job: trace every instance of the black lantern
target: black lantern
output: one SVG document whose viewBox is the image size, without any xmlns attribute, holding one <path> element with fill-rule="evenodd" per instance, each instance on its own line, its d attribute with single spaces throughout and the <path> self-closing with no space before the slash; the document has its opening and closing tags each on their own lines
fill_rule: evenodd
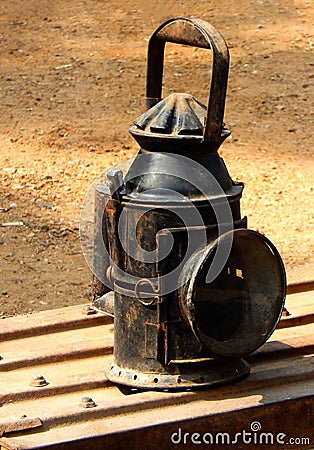
<svg viewBox="0 0 314 450">
<path fill-rule="evenodd" d="M 203 20 L 176 18 L 163 23 L 151 37 L 148 50 L 147 111 L 136 120 L 129 131 L 142 147 L 126 173 L 113 168 L 107 172 L 108 182 L 99 185 L 96 190 L 95 237 L 94 252 L 95 294 L 94 305 L 114 316 L 114 360 L 107 372 L 108 378 L 114 382 L 140 388 L 159 389 L 184 389 L 229 382 L 249 374 L 249 365 L 241 358 L 257 350 L 273 332 L 280 318 L 285 298 L 285 272 L 281 258 L 273 244 L 264 236 L 247 228 L 247 219 L 241 217 L 239 206 L 244 184 L 232 181 L 221 157 L 217 153 L 219 147 L 230 133 L 224 126 L 223 120 L 229 61 L 228 48 L 223 38 L 217 30 Z M 170 42 L 212 49 L 213 62 L 208 108 L 189 94 L 175 93 L 162 100 L 162 83 L 165 42 Z"/>
</svg>

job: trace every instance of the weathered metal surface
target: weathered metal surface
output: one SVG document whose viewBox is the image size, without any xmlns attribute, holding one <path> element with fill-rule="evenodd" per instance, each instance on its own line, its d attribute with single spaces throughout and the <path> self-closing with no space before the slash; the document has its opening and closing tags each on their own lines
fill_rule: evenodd
<svg viewBox="0 0 314 450">
<path fill-rule="evenodd" d="M 156 392 L 117 387 L 105 379 L 104 370 L 112 360 L 113 326 L 108 317 L 100 315 L 82 316 L 82 306 L 72 307 L 1 320 L 0 337 L 1 342 L 0 381 L 0 429 L 3 435 L 0 439 L 0 449 L 91 449 L 112 448 L 117 449 L 194 448 L 191 438 L 193 433 L 210 433 L 215 437 L 219 433 L 229 433 L 232 438 L 243 430 L 251 432 L 251 423 L 260 422 L 261 429 L 256 435 L 258 440 L 261 433 L 285 434 L 285 441 L 303 437 L 303 443 L 294 444 L 289 442 L 289 449 L 313 448 L 314 444 L 314 330 L 313 317 L 310 313 L 313 309 L 313 291 L 288 295 L 287 307 L 291 315 L 282 319 L 270 341 L 248 358 L 252 373 L 240 383 L 193 392 Z M 284 449 L 282 444 L 245 444 L 238 438 L 237 444 L 229 447 L 239 448 Z M 32 375 L 43 374 L 49 384 L 40 388 L 29 386 Z M 219 440 L 219 444 L 199 444 L 199 448 L 229 448 Z M 70 316 L 77 325 L 76 329 L 69 330 L 65 318 Z M 82 403 L 84 397 L 91 398 L 93 407 L 86 409 Z M 181 428 L 181 443 L 176 445 L 171 440 L 171 436 L 178 440 Z M 59 326 L 55 321 L 59 318 L 63 318 Z M 18 331 L 13 333 L 17 323 Z M 183 442 L 184 433 L 187 443 Z M 304 439 L 309 439 L 308 445 Z"/>
</svg>

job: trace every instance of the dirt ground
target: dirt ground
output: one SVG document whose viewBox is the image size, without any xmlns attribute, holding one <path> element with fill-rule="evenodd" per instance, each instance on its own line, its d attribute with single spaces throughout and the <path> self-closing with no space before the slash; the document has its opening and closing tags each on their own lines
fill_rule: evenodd
<svg viewBox="0 0 314 450">
<path fill-rule="evenodd" d="M 249 219 L 249 226 L 267 235 L 281 252 L 291 280 L 312 277 L 314 264 L 313 214 L 314 164 L 313 140 L 314 88 L 314 6 L 311 0 L 284 0 L 168 1 L 64 0 L 8 0 L 0 4 L 1 67 L 0 72 L 0 163 L 1 167 L 0 234 L 1 271 L 0 292 L 0 317 L 90 301 L 90 273 L 82 255 L 79 239 L 80 210 L 85 195 L 94 179 L 115 162 L 132 156 L 136 153 L 137 145 L 127 131 L 131 123 L 143 110 L 147 41 L 154 29 L 165 19 L 176 16 L 195 16 L 208 21 L 221 31 L 230 46 L 231 62 L 225 120 L 233 135 L 222 145 L 221 153 L 233 178 L 245 183 L 242 211 Z M 167 48 L 164 84 L 164 96 L 172 92 L 188 92 L 207 104 L 210 55 L 208 51 L 169 44 Z"/>
</svg>

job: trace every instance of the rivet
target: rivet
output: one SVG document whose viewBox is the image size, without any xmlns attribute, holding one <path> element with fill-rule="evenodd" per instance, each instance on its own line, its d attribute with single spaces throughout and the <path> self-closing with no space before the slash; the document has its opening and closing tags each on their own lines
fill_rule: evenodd
<svg viewBox="0 0 314 450">
<path fill-rule="evenodd" d="M 285 307 L 282 312 L 282 316 L 285 317 L 287 317 L 291 315 L 291 314 Z"/>
<path fill-rule="evenodd" d="M 34 375 L 30 384 L 30 386 L 35 387 L 41 387 L 45 386 L 49 384 L 43 375 Z"/>
<path fill-rule="evenodd" d="M 82 314 L 86 315 L 90 315 L 98 313 L 97 312 L 90 304 L 86 304 L 83 306 L 82 313 Z"/>
<path fill-rule="evenodd" d="M 93 399 L 89 397 L 83 397 L 80 402 L 79 406 L 83 408 L 92 408 L 97 406 Z"/>
</svg>

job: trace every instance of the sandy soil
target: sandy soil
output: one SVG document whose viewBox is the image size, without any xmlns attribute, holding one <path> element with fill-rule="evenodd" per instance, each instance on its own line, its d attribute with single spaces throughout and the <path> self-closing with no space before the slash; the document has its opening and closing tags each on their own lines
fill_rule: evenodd
<svg viewBox="0 0 314 450">
<path fill-rule="evenodd" d="M 0 317 L 89 301 L 91 288 L 89 271 L 82 256 L 79 239 L 80 208 L 87 190 L 96 177 L 112 164 L 135 154 L 138 147 L 128 132 L 128 127 L 142 111 L 145 92 L 146 51 L 147 41 L 154 29 L 165 19 L 175 16 L 195 16 L 210 22 L 221 31 L 230 46 L 231 64 L 225 121 L 232 131 L 232 137 L 222 145 L 221 153 L 233 178 L 246 183 L 241 211 L 249 217 L 249 226 L 266 234 L 275 244 L 282 255 L 291 279 L 312 276 L 314 264 L 313 214 L 313 190 L 314 38 L 313 34 L 314 6 L 310 0 L 228 0 L 224 2 L 192 1 L 132 1 L 126 2 L 91 0 L 30 0 L 8 1 L 0 3 L 1 70 L 0 75 L 0 157 L 1 175 L 0 224 L 12 224 L 0 227 L 1 278 L 0 285 Z M 190 93 L 207 103 L 210 52 L 167 44 L 164 96 L 174 91 Z"/>
</svg>

